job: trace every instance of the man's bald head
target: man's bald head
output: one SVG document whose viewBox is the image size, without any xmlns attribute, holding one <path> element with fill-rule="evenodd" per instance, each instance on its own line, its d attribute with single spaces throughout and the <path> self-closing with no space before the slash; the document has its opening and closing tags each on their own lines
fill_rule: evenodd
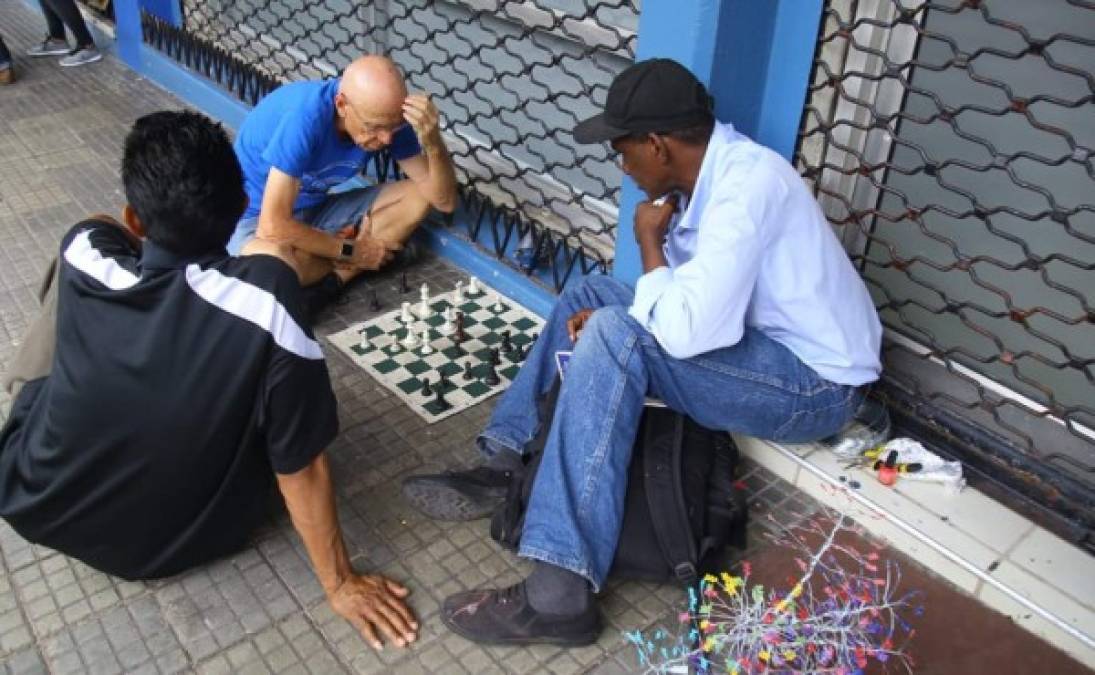
<svg viewBox="0 0 1095 675">
<path fill-rule="evenodd" d="M 375 55 L 368 55 L 356 59 L 347 66 L 342 77 L 339 90 L 356 108 L 371 107 L 387 111 L 400 110 L 407 95 L 407 91 L 403 76 L 394 63 L 386 57 Z"/>
<path fill-rule="evenodd" d="M 404 123 L 403 104 L 407 96 L 407 89 L 401 72 L 389 58 L 376 55 L 361 56 L 349 64 L 343 72 L 336 101 L 336 107 L 341 119 L 340 130 L 348 135 L 359 145 L 366 149 L 375 150 L 390 143 L 392 132 Z"/>
</svg>

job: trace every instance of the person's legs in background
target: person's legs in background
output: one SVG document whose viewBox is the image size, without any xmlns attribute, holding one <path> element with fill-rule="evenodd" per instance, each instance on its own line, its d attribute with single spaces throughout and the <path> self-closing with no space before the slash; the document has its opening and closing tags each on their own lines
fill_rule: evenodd
<svg viewBox="0 0 1095 675">
<path fill-rule="evenodd" d="M 60 65 L 68 67 L 82 65 L 100 60 L 101 55 L 96 46 L 88 28 L 74 0 L 38 0 L 47 23 L 48 34 L 42 43 L 31 48 L 28 52 L 29 56 L 38 57 L 56 55 L 67 55 L 59 61 Z M 76 41 L 75 47 L 70 50 L 64 34 L 66 25 Z"/>
<path fill-rule="evenodd" d="M 12 56 L 5 43 L 2 36 L 0 36 L 0 85 L 9 84 L 15 81 L 14 62 Z"/>
</svg>

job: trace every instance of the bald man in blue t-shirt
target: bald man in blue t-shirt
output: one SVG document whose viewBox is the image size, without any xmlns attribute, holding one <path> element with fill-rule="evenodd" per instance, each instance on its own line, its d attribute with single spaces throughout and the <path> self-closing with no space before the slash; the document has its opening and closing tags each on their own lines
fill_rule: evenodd
<svg viewBox="0 0 1095 675">
<path fill-rule="evenodd" d="M 432 207 L 449 214 L 456 207 L 457 195 L 453 165 L 440 133 L 438 110 L 426 95 L 409 95 L 402 76 L 392 61 L 380 56 L 363 56 L 350 64 L 339 79 L 288 83 L 266 96 L 244 120 L 234 146 L 243 169 L 250 205 L 239 222 L 227 249 L 235 256 L 245 251 L 255 238 L 292 245 L 303 285 L 319 284 L 334 290 L 361 271 L 379 269 L 400 249 Z M 378 151 L 388 147 L 407 179 L 335 194 L 327 191 L 361 172 Z"/>
</svg>

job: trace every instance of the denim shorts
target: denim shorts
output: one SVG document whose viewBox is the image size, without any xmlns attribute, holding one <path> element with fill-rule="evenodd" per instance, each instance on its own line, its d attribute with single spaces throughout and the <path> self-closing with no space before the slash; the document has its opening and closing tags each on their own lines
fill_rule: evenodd
<svg viewBox="0 0 1095 675">
<path fill-rule="evenodd" d="M 347 226 L 359 224 L 363 216 L 371 207 L 381 191 L 381 186 L 376 185 L 330 194 L 324 203 L 310 208 L 294 210 L 293 217 L 298 220 L 324 232 L 335 233 Z M 258 216 L 252 216 L 240 220 L 226 247 L 229 254 L 237 257 L 244 246 L 256 235 L 258 224 Z"/>
</svg>

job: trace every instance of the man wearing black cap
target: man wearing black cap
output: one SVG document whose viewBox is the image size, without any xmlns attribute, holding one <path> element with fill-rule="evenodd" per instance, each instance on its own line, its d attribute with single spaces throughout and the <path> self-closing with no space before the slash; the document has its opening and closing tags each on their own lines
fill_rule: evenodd
<svg viewBox="0 0 1095 675">
<path fill-rule="evenodd" d="M 538 430 L 537 401 L 553 384 L 555 351 L 573 349 L 522 529 L 520 555 L 535 560 L 532 575 L 512 588 L 465 591 L 447 599 L 441 617 L 450 628 L 471 640 L 500 644 L 548 642 L 575 646 L 595 641 L 601 627 L 592 594 L 601 589 L 612 563 L 622 522 L 628 467 L 645 396 L 655 396 L 707 427 L 784 442 L 805 442 L 827 437 L 848 422 L 863 399 L 863 386 L 879 377 L 880 324 L 869 295 L 805 184 L 785 159 L 714 119 L 712 100 L 701 83 L 678 63 L 660 58 L 636 64 L 619 74 L 608 91 L 605 112 L 579 124 L 573 132 L 580 143 L 609 142 L 620 155 L 623 169 L 649 197 L 637 206 L 633 227 L 644 269 L 634 289 L 608 276 L 591 276 L 562 294 L 539 341 L 477 441 L 490 460 L 473 470 L 407 479 L 404 493 L 419 508 L 438 518 L 480 517 L 487 514 L 522 468 L 521 453 Z"/>
</svg>

